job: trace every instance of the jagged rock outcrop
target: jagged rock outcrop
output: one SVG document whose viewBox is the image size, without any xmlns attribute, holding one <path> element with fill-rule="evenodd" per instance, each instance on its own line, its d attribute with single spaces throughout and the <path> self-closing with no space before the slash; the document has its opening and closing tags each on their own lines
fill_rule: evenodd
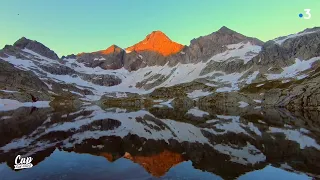
<svg viewBox="0 0 320 180">
<path fill-rule="evenodd" d="M 269 67 L 285 67 L 289 65 L 293 64 L 295 58 L 303 60 L 307 60 L 311 58 L 320 56 L 320 28 L 311 28 L 313 29 L 308 29 L 297 34 L 285 37 L 281 37 L 277 39 L 266 42 L 262 47 L 262 49 L 258 56 L 254 57 L 253 61 L 260 66 Z"/>
<path fill-rule="evenodd" d="M 89 67 L 100 67 L 103 69 L 120 69 L 122 66 L 130 71 L 134 71 L 147 66 L 163 66 L 168 63 L 169 66 L 173 66 L 179 63 L 195 63 L 203 61 L 206 61 L 214 55 L 224 52 L 228 49 L 226 45 L 251 42 L 251 44 L 260 46 L 264 43 L 257 39 L 244 36 L 223 26 L 218 31 L 206 36 L 200 37 L 191 41 L 190 46 L 184 46 L 171 40 L 161 31 L 154 31 L 150 34 L 142 41 L 130 47 L 126 48 L 125 52 L 120 48 L 114 45 L 105 50 L 91 53 L 82 53 L 77 55 L 77 61 L 83 63 Z M 224 66 L 224 68 L 231 72 L 233 70 L 237 69 L 241 65 L 235 64 L 229 65 L 225 63 L 219 66 Z M 243 68 L 247 70 L 247 67 Z"/>
<path fill-rule="evenodd" d="M 119 69 L 123 67 L 123 57 L 125 53 L 125 51 L 119 47 L 115 45 L 111 46 L 105 50 L 95 52 L 91 53 L 82 53 L 77 55 L 77 61 L 83 63 L 84 63 L 85 66 L 94 68 L 96 67 L 100 67 L 103 69 Z"/>
<path fill-rule="evenodd" d="M 301 109 L 305 108 L 312 109 L 319 109 L 320 105 L 320 72 L 318 67 L 311 76 L 306 78 L 299 81 L 294 82 L 290 87 L 283 89 L 273 89 L 265 93 L 264 100 L 264 105 L 269 106 L 275 106 L 286 107 L 292 109 Z"/>
<path fill-rule="evenodd" d="M 78 57 L 74 54 L 69 55 L 63 56 L 61 58 L 62 60 L 67 59 L 75 59 Z"/>
<path fill-rule="evenodd" d="M 73 69 L 72 69 L 69 67 L 57 64 L 51 64 L 49 65 L 38 65 L 38 67 L 39 67 L 43 70 L 52 74 L 57 75 L 68 75 L 79 74 Z"/>
<path fill-rule="evenodd" d="M 93 75 L 87 74 L 83 74 L 82 73 L 81 78 L 85 80 L 101 86 L 114 86 L 120 84 L 122 82 L 120 78 L 116 76 L 112 75 L 105 74 L 99 75 L 91 74 Z"/>
<path fill-rule="evenodd" d="M 201 37 L 192 40 L 190 46 L 187 47 L 185 51 L 186 55 L 186 62 L 190 63 L 194 63 L 204 61 L 206 61 L 214 55 L 217 54 L 221 53 L 227 50 L 227 49 L 226 45 L 235 44 L 242 42 L 247 43 L 245 42 L 249 42 L 255 45 L 259 45 L 259 46 L 263 45 L 263 42 L 255 38 L 253 38 L 247 37 L 232 30 L 226 27 L 221 27 L 218 31 L 213 33 L 206 36 Z"/>
<path fill-rule="evenodd" d="M 130 53 L 126 53 L 123 60 L 124 62 L 124 68 L 130 71 L 135 71 L 141 68 L 143 68 L 147 66 L 156 66 L 154 65 L 163 66 L 168 62 L 168 57 L 166 57 L 154 51 L 147 51 L 135 52 L 135 51 Z"/>
<path fill-rule="evenodd" d="M 22 37 L 22 38 L 15 42 L 13 46 L 21 49 L 25 49 L 25 48 L 37 53 L 43 56 L 54 60 L 58 60 L 59 58 L 57 54 L 53 51 L 51 50 L 47 47 L 40 43 L 39 42 L 30 40 L 24 37 Z"/>
<path fill-rule="evenodd" d="M 242 95 L 247 96 L 248 92 L 240 93 L 225 93 L 230 95 L 229 104 L 238 105 L 238 100 L 247 100 L 250 105 L 252 101 L 251 96 L 258 97 L 256 92 L 251 92 L 250 88 L 257 89 L 259 87 L 248 87 L 253 83 L 260 83 L 255 85 L 264 88 L 263 93 L 267 93 L 264 106 L 288 106 L 293 103 L 305 106 L 317 106 L 317 98 L 314 94 L 318 85 L 314 81 L 302 85 L 308 87 L 293 86 L 291 82 L 308 76 L 316 69 L 304 67 L 300 70 L 294 67 L 287 67 L 294 62 L 303 66 L 312 65 L 294 59 L 299 58 L 303 60 L 314 58 L 310 61 L 317 61 L 316 57 L 320 57 L 320 28 L 307 29 L 297 34 L 281 37 L 266 43 L 254 38 L 248 37 L 222 26 L 217 32 L 192 40 L 189 46 L 184 46 L 172 41 L 162 31 L 154 31 L 143 40 L 125 50 L 115 45 L 101 51 L 64 56 L 60 62 L 36 56 L 33 52 L 52 59 L 56 59 L 56 54 L 48 48 L 38 42 L 23 38 L 19 40 L 12 46 L 6 46 L 0 51 L 0 55 L 4 60 L 13 64 L 17 68 L 34 72 L 42 82 L 52 82 L 45 85 L 54 93 L 61 93 L 63 84 L 69 84 L 75 86 L 66 89 L 75 89 L 79 96 L 91 94 L 99 91 L 95 85 L 104 86 L 115 86 L 125 82 L 122 87 L 135 91 L 136 88 L 147 91 L 156 88 L 149 95 L 153 98 L 173 99 L 178 97 L 182 99 L 193 90 L 205 89 L 213 93 L 219 92 L 236 91 L 243 88 L 251 94 L 248 98 L 243 99 Z M 312 98 L 310 102 L 302 98 L 303 103 L 296 99 L 290 100 L 305 93 Z M 156 67 L 152 67 L 149 72 L 136 71 L 147 66 L 162 66 L 160 70 Z M 276 87 L 267 88 L 268 81 L 278 80 Z M 218 102 L 222 101 L 219 94 L 214 98 Z M 185 83 L 196 84 L 188 87 L 183 87 Z M 133 77 L 133 82 L 128 82 L 129 76 Z M 130 72 L 119 70 L 122 68 L 135 72 Z M 289 87 L 297 87 L 291 90 L 283 90 Z M 118 70 L 120 71 L 106 71 L 104 74 L 103 69 L 108 70 Z"/>
<path fill-rule="evenodd" d="M 86 74 L 77 72 L 69 67 L 55 64 L 51 65 L 46 65 L 48 66 L 43 65 L 39 65 L 39 67 L 47 72 L 48 72 L 55 75 L 69 75 L 73 77 L 79 77 L 84 80 L 101 86 L 114 86 L 119 84 L 122 82 L 120 78 L 114 75 L 103 74 L 99 75 L 95 74 Z"/>
<path fill-rule="evenodd" d="M 158 51 L 151 48 L 146 48 L 138 53 L 127 53 L 125 60 L 125 68 L 131 70 L 136 70 L 143 67 L 148 66 L 160 65 L 162 66 L 168 63 L 170 67 L 180 63 L 197 63 L 202 61 L 206 61 L 213 56 L 220 53 L 224 52 L 228 49 L 226 45 L 241 43 L 245 43 L 249 42 L 253 45 L 257 45 L 259 46 L 263 45 L 263 42 L 255 38 L 247 37 L 229 29 L 223 26 L 220 30 L 209 35 L 197 38 L 192 40 L 190 45 L 185 47 L 180 46 L 180 50 L 175 52 L 168 55 L 161 53 L 157 53 Z M 244 63 L 239 64 L 235 60 L 236 64 L 221 63 L 222 70 L 226 69 L 230 72 L 235 72 L 235 70 L 239 71 L 240 65 L 244 65 Z M 247 66 L 243 66 L 245 67 L 241 69 L 247 69 Z M 146 43 L 147 39 L 141 42 Z"/>
<path fill-rule="evenodd" d="M 205 75 L 211 72 L 216 71 L 222 71 L 228 73 L 228 74 L 236 72 L 243 72 L 252 67 L 252 63 L 250 62 L 246 64 L 244 64 L 243 60 L 239 59 L 235 59 L 234 61 L 226 62 L 217 62 L 213 61 L 209 62 L 205 68 L 201 71 L 200 75 Z"/>
<path fill-rule="evenodd" d="M 37 76 L 33 73 L 29 71 L 25 71 L 15 68 L 14 66 L 7 62 L 0 59 L 0 89 L 3 90 L 11 90 L 7 92 L 4 92 L 0 91 L 0 99 L 13 99 L 18 100 L 24 102 L 30 102 L 31 100 L 30 93 L 34 96 L 39 100 L 48 100 L 50 99 L 50 95 L 48 94 L 48 90 L 49 90 L 46 84 L 41 81 L 38 76 Z"/>
</svg>

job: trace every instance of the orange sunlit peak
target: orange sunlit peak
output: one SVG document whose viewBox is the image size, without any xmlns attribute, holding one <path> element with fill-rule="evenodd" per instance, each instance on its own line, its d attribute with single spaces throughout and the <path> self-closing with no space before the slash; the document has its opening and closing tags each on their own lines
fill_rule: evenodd
<svg viewBox="0 0 320 180">
<path fill-rule="evenodd" d="M 178 53 L 179 52 L 183 49 L 184 46 L 171 40 L 170 38 L 161 31 L 153 31 L 153 32 L 146 36 L 146 38 L 138 43 L 126 49 L 127 52 L 136 51 L 136 52 L 143 51 L 154 51 L 158 53 L 164 55 L 162 56 L 167 56 Z"/>
<path fill-rule="evenodd" d="M 114 45 L 112 45 L 108 48 L 104 50 L 98 52 L 105 55 L 117 52 L 121 52 L 122 49 L 116 45 L 112 44 Z"/>
<path fill-rule="evenodd" d="M 145 168 L 147 172 L 151 174 L 156 177 L 160 177 L 164 175 L 174 166 L 186 160 L 180 155 L 182 154 L 172 152 L 167 150 L 162 151 L 164 152 L 150 156 L 132 156 L 130 153 L 126 152 L 124 156 L 124 158 L 129 159 L 134 162 L 139 164 Z"/>
</svg>

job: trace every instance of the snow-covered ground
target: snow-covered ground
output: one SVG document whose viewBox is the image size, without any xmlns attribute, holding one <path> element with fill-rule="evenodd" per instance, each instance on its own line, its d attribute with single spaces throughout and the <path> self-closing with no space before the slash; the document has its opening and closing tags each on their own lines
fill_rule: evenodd
<svg viewBox="0 0 320 180">
<path fill-rule="evenodd" d="M 210 62 L 210 60 L 205 63 L 201 62 L 194 64 L 182 64 L 180 63 L 173 67 L 171 67 L 167 64 L 163 66 L 149 66 L 130 72 L 123 68 L 115 70 L 105 70 L 99 67 L 93 68 L 87 67 L 82 63 L 77 62 L 76 59 L 64 59 L 63 61 L 53 60 L 38 54 L 28 49 L 23 50 L 31 60 L 21 59 L 11 56 L 3 59 L 12 64 L 19 69 L 32 71 L 42 79 L 50 79 L 59 83 L 73 84 L 80 89 L 87 88 L 92 90 L 95 96 L 89 95 L 85 96 L 84 99 L 89 100 L 94 100 L 98 99 L 103 95 L 107 93 L 118 92 L 127 92 L 145 94 L 152 92 L 156 88 L 173 86 L 178 84 L 191 82 L 200 78 L 205 78 L 213 83 L 218 82 L 227 84 L 226 87 L 222 87 L 217 90 L 220 92 L 238 90 L 239 79 L 243 76 L 244 73 L 237 73 L 229 74 L 219 71 L 214 71 L 204 75 L 200 75 L 202 71 Z M 118 85 L 110 87 L 100 86 L 84 80 L 81 77 L 69 75 L 58 75 L 52 74 L 41 69 L 38 65 L 47 66 L 65 66 L 70 68 L 77 72 L 82 74 L 109 75 L 113 75 L 121 79 L 122 83 Z M 242 59 L 246 62 L 256 55 L 262 47 L 253 45 L 249 43 L 241 43 L 237 44 L 229 45 L 227 51 L 210 59 L 214 61 L 219 61 L 233 57 Z M 151 84 L 157 79 L 152 77 L 160 75 L 167 78 L 166 80 L 152 89 L 146 90 L 143 88 L 137 88 L 136 84 L 145 80 L 150 79 L 146 84 Z M 202 93 L 198 91 L 190 94 L 194 98 L 207 95 L 210 93 Z M 242 80 L 251 83 L 259 71 Z M 213 79 L 211 76 L 218 73 L 222 75 L 216 76 Z M 46 83 L 50 90 L 53 86 L 47 83 Z"/>
<path fill-rule="evenodd" d="M 222 62 L 228 60 L 232 61 L 232 60 L 236 59 L 240 59 L 244 61 L 244 65 L 245 64 L 258 54 L 261 50 L 261 46 L 253 45 L 249 42 L 245 43 L 241 42 L 242 43 L 227 45 L 228 50 L 222 53 L 218 54 L 209 59 L 218 62 Z"/>
<path fill-rule="evenodd" d="M 320 57 L 315 57 L 308 60 L 305 60 L 295 59 L 295 63 L 287 67 L 284 67 L 282 72 L 279 74 L 266 74 L 268 80 L 280 79 L 287 78 L 293 78 L 298 76 L 302 72 L 311 68 L 313 63 L 319 60 L 320 60 Z M 306 76 L 301 76 L 303 77 L 297 78 L 300 79 Z"/>
<path fill-rule="evenodd" d="M 168 87 L 201 79 L 207 80 L 207 86 L 217 87 L 216 92 L 225 92 L 236 91 L 240 89 L 239 84 L 250 84 L 259 76 L 260 71 L 249 69 L 243 72 L 227 73 L 220 71 L 213 71 L 206 74 L 201 74 L 205 68 L 213 62 L 226 62 L 238 60 L 243 60 L 245 64 L 254 57 L 261 51 L 261 46 L 253 45 L 250 42 L 227 45 L 227 50 L 210 58 L 207 62 L 184 64 L 179 63 L 171 68 L 168 63 L 163 66 L 149 66 L 133 71 L 129 71 L 124 68 L 113 70 L 105 70 L 99 67 L 94 68 L 86 67 L 83 63 L 79 63 L 76 59 L 65 59 L 62 61 L 54 60 L 47 58 L 27 49 L 23 50 L 31 60 L 21 59 L 11 56 L 2 59 L 12 64 L 19 69 L 32 71 L 42 79 L 50 79 L 59 83 L 72 84 L 81 89 L 87 88 L 93 91 L 94 95 L 85 95 L 81 99 L 94 101 L 100 99 L 103 95 L 116 92 L 119 93 L 129 93 L 147 94 L 151 92 L 156 88 L 163 87 Z M 111 75 L 121 79 L 122 82 L 118 85 L 109 87 L 97 85 L 82 79 L 81 76 L 63 75 L 57 75 L 49 73 L 39 67 L 40 66 L 66 66 L 81 74 L 100 75 Z M 296 59 L 295 64 L 283 68 L 283 72 L 279 74 L 266 74 L 268 80 L 288 78 L 294 77 L 300 79 L 307 76 L 299 73 L 310 68 L 312 63 L 320 59 L 320 57 L 316 57 L 309 60 L 302 60 Z M 187 95 L 193 99 L 211 94 L 213 92 L 205 92 L 200 90 L 196 90 Z M 135 87 L 142 82 L 146 85 L 153 85 L 150 89 L 146 90 L 143 85 L 141 88 Z M 159 75 L 164 81 L 155 85 L 151 84 L 158 80 Z M 52 84 L 46 83 L 48 88 L 52 90 Z M 102 59 L 96 59 L 100 61 Z M 262 84 L 256 86 L 262 86 Z M 121 97 L 117 95 L 116 97 Z"/>
</svg>

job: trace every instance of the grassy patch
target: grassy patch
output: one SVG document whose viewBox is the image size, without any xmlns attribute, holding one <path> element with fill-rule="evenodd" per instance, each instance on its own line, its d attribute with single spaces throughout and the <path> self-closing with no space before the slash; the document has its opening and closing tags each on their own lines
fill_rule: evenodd
<svg viewBox="0 0 320 180">
<path fill-rule="evenodd" d="M 275 80 L 273 81 L 268 81 L 256 83 L 253 83 L 246 86 L 241 89 L 240 92 L 245 93 L 258 93 L 267 91 L 273 89 L 277 88 L 281 89 L 285 89 L 290 87 L 293 84 L 297 83 L 299 81 L 292 81 L 285 83 L 281 83 L 283 82 L 279 80 Z M 262 86 L 256 87 L 259 85 L 260 85 Z M 262 85 L 260 84 L 264 84 Z"/>
<path fill-rule="evenodd" d="M 194 82 L 186 83 L 185 83 L 169 87 L 163 87 L 155 89 L 149 96 L 155 99 L 167 98 L 171 98 L 187 96 L 187 92 L 191 92 L 195 90 L 199 90 L 210 91 L 215 91 L 216 89 L 215 87 L 211 87 L 204 84 L 200 82 L 192 81 Z"/>
</svg>

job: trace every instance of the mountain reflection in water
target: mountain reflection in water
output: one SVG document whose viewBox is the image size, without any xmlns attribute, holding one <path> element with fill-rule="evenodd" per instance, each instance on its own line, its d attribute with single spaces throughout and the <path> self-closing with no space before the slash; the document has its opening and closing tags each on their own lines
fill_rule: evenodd
<svg viewBox="0 0 320 180">
<path fill-rule="evenodd" d="M 312 177 L 320 178 L 320 132 L 319 111 L 290 113 L 284 109 L 261 109 L 223 108 L 196 107 L 189 109 L 174 109 L 157 107 L 135 111 L 117 108 L 102 109 L 98 106 L 87 106 L 77 110 L 62 110 L 56 111 L 50 108 L 37 109 L 36 111 L 31 108 L 21 108 L 14 111 L 0 112 L 0 179 L 159 179 L 256 179 L 257 177 L 267 179 L 307 179 Z M 14 160 L 17 155 L 33 157 L 33 168 L 14 171 Z"/>
</svg>

